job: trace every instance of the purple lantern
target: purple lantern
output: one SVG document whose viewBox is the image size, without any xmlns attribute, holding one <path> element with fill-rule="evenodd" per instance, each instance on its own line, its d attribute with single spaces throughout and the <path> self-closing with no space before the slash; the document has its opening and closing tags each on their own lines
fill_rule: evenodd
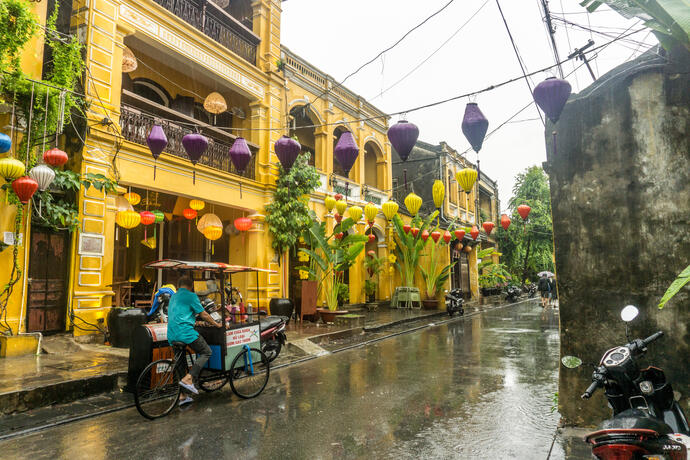
<svg viewBox="0 0 690 460">
<path fill-rule="evenodd" d="M 154 158 L 154 168 L 153 175 L 154 181 L 156 174 L 156 165 L 157 159 L 163 151 L 167 146 L 168 142 L 167 138 L 161 126 L 159 125 L 154 125 L 151 130 L 148 136 L 146 141 L 149 148 Z"/>
<path fill-rule="evenodd" d="M 194 167 L 208 147 L 208 139 L 199 133 L 191 133 L 183 136 L 182 143 L 184 148 Z M 193 182 L 195 185 L 195 169 L 193 172 Z"/>
<path fill-rule="evenodd" d="M 403 162 L 406 161 L 417 141 L 419 134 L 419 129 L 415 124 L 407 122 L 406 120 L 401 120 L 391 127 L 390 127 L 387 134 L 388 138 Z"/>
<path fill-rule="evenodd" d="M 488 121 L 481 111 L 476 103 L 471 102 L 466 105 L 464 117 L 462 123 L 462 132 L 470 143 L 474 151 L 478 153 L 481 149 L 488 127 Z"/>
<path fill-rule="evenodd" d="M 571 85 L 565 80 L 551 77 L 540 83 L 534 88 L 533 95 L 535 101 L 553 123 L 557 122 L 566 103 L 571 93 Z"/>
<path fill-rule="evenodd" d="M 252 155 L 245 139 L 241 137 L 237 137 L 229 151 L 230 158 L 236 169 L 240 174 L 244 172 L 250 160 Z M 240 197 L 242 197 L 242 184 L 240 181 Z"/>
<path fill-rule="evenodd" d="M 359 153 L 359 149 L 356 144 L 353 134 L 349 131 L 345 131 L 341 135 L 335 148 L 334 155 L 342 167 L 346 175 L 348 175 L 357 158 Z"/>
<path fill-rule="evenodd" d="M 301 151 L 301 145 L 296 140 L 285 135 L 283 135 L 279 140 L 275 142 L 275 152 L 281 164 L 285 170 L 289 170 L 296 160 Z"/>
</svg>

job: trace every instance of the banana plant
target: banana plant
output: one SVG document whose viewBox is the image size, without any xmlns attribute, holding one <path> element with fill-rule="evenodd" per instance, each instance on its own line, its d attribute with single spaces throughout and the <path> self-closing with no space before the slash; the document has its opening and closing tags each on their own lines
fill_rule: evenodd
<svg viewBox="0 0 690 460">
<path fill-rule="evenodd" d="M 440 239 L 438 243 L 431 240 L 430 247 L 429 256 L 427 260 L 426 268 L 420 267 L 421 274 L 424 280 L 428 299 L 435 299 L 439 291 L 441 291 L 450 276 L 450 271 L 455 262 L 444 266 L 440 266 L 439 255 L 440 252 L 438 246 L 441 244 L 445 245 Z"/>
<path fill-rule="evenodd" d="M 439 215 L 437 210 L 425 219 L 418 216 L 412 219 L 410 226 L 418 230 L 415 236 L 411 230 L 405 231 L 405 225 L 400 217 L 396 215 L 393 220 L 393 227 L 395 231 L 396 255 L 396 267 L 400 273 L 405 287 L 415 287 L 415 275 L 420 261 L 421 255 L 429 239 L 425 240 L 423 237 L 424 231 L 428 232 L 433 229 L 432 222 Z"/>
<path fill-rule="evenodd" d="M 682 271 L 669 287 L 663 296 L 658 306 L 659 309 L 663 309 L 667 302 L 673 298 L 684 286 L 690 282 L 690 265 Z"/>
</svg>

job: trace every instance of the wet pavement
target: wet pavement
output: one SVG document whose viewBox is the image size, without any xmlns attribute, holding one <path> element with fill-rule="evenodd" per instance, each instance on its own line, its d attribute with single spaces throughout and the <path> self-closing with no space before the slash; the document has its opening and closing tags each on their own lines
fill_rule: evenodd
<svg viewBox="0 0 690 460">
<path fill-rule="evenodd" d="M 95 459 L 116 458 L 516 458 L 546 458 L 552 444 L 559 415 L 551 410 L 557 383 L 559 346 L 557 313 L 530 302 L 487 311 L 480 314 L 274 371 L 265 392 L 254 400 L 239 400 L 227 388 L 210 395 L 202 395 L 188 410 L 174 412 L 166 418 L 149 422 L 130 409 L 72 423 L 0 443 L 1 457 L 19 459 L 56 458 Z M 587 451 L 571 438 L 556 437 L 551 458 L 587 458 Z"/>
</svg>

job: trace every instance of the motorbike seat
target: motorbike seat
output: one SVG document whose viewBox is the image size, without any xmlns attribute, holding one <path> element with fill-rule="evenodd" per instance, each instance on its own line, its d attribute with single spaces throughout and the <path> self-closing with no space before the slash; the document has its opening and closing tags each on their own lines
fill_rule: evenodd
<svg viewBox="0 0 690 460">
<path fill-rule="evenodd" d="M 286 321 L 286 318 L 281 316 L 268 316 L 260 319 L 260 326 L 261 330 L 269 329 L 277 326 L 281 323 Z"/>
<path fill-rule="evenodd" d="M 658 419 L 651 417 L 644 412 L 638 409 L 628 409 L 621 412 L 611 419 L 605 420 L 600 426 L 600 430 L 617 429 L 647 429 L 655 431 L 660 435 L 664 435 L 673 433 L 672 429 L 669 425 Z"/>
</svg>

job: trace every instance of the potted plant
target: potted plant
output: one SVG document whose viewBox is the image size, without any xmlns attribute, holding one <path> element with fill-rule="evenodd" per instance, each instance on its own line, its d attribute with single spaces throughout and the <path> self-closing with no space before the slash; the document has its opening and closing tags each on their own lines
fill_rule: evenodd
<svg viewBox="0 0 690 460">
<path fill-rule="evenodd" d="M 364 267 L 369 279 L 365 280 L 364 290 L 367 302 L 367 308 L 372 309 L 376 309 L 376 293 L 378 285 L 380 272 L 384 263 L 384 258 L 377 256 L 375 251 L 372 250 L 367 253 L 367 257 L 363 260 Z"/>
<path fill-rule="evenodd" d="M 450 271 L 454 263 L 443 265 L 440 264 L 438 247 L 442 240 L 435 242 L 431 239 L 430 250 L 427 260 L 426 268 L 420 266 L 420 270 L 425 283 L 426 293 L 426 299 L 422 301 L 425 309 L 438 309 L 438 301 L 437 296 L 439 292 L 443 290 L 445 284 L 450 276 Z"/>
<path fill-rule="evenodd" d="M 300 268 L 307 271 L 318 280 L 319 289 L 323 290 L 327 309 L 317 309 L 324 322 L 332 322 L 336 315 L 348 312 L 343 310 L 338 310 L 339 300 L 345 301 L 349 296 L 348 286 L 343 282 L 344 276 L 344 270 L 348 269 L 364 249 L 367 236 L 356 234 L 351 235 L 347 233 L 356 223 L 349 217 L 336 226 L 330 236 L 326 232 L 326 224 L 319 222 L 312 213 L 312 223 L 308 230 L 314 243 L 314 249 L 300 248 L 300 251 L 306 253 L 314 264 L 313 266 Z"/>
<path fill-rule="evenodd" d="M 479 283 L 483 296 L 497 295 L 501 293 L 503 288 L 507 285 L 511 278 L 511 276 L 507 271 L 504 264 L 492 264 L 485 269 L 479 276 Z"/>
</svg>

